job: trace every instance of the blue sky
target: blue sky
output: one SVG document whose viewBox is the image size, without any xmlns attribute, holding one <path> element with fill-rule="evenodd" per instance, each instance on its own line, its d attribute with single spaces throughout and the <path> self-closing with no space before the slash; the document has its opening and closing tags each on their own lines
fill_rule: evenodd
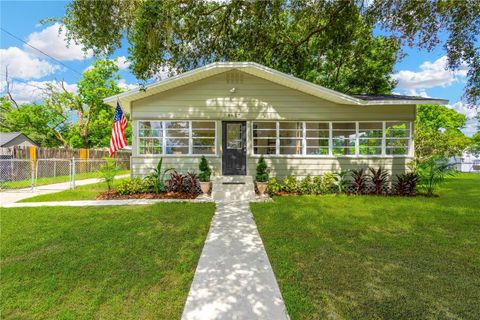
<svg viewBox="0 0 480 320">
<path fill-rule="evenodd" d="M 10 87 L 12 93 L 18 101 L 25 102 L 39 99 L 42 83 L 54 80 L 66 82 L 69 89 L 75 90 L 75 84 L 81 76 L 74 71 L 80 73 L 90 66 L 93 60 L 92 55 L 83 56 L 80 46 L 74 45 L 67 48 L 62 36 L 58 37 L 58 24 L 41 25 L 39 20 L 51 17 L 61 17 L 64 13 L 66 2 L 62 1 L 2 1 L 0 18 L 2 27 L 18 37 L 60 60 L 67 68 L 52 59 L 40 54 L 4 32 L 0 32 L 1 68 L 1 90 L 5 92 L 5 65 L 9 65 L 9 78 L 13 83 Z M 398 85 L 394 92 L 399 94 L 418 95 L 448 99 L 450 106 L 470 117 L 474 116 L 475 112 L 465 107 L 461 101 L 465 78 L 466 69 L 464 68 L 455 73 L 445 70 L 446 59 L 444 49 L 440 47 L 431 52 L 408 48 L 404 48 L 407 55 L 403 60 L 397 63 L 393 77 L 398 80 Z M 127 88 L 133 87 L 138 80 L 128 71 L 128 55 L 126 45 L 115 53 L 111 58 L 118 57 L 120 73 L 123 78 L 122 85 Z M 474 121 L 470 120 L 465 132 L 470 136 L 475 130 Z"/>
</svg>

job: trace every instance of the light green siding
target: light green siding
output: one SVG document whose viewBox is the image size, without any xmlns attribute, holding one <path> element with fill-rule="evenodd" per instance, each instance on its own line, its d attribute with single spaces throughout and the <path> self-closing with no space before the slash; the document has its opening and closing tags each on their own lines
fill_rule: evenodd
<svg viewBox="0 0 480 320">
<path fill-rule="evenodd" d="M 398 106 L 394 105 L 372 106 L 340 105 L 274 83 L 239 71 L 230 71 L 133 102 L 131 116 L 133 120 L 176 119 L 208 119 L 217 120 L 217 155 L 207 157 L 216 175 L 221 174 L 221 120 L 247 120 L 247 174 L 254 175 L 257 158 L 251 156 L 252 143 L 251 138 L 251 120 L 300 120 L 339 121 L 369 121 L 402 120 L 413 121 L 415 117 L 415 105 Z M 304 176 L 308 174 L 317 175 L 325 172 L 371 166 L 388 169 L 395 174 L 406 170 L 408 157 L 347 158 L 279 157 L 271 157 L 267 159 L 272 176 L 282 177 L 286 175 Z M 136 142 L 136 122 L 134 120 L 132 174 L 142 176 L 148 174 L 160 157 L 138 157 Z M 164 167 L 175 167 L 179 172 L 198 171 L 199 156 L 164 156 Z"/>
</svg>

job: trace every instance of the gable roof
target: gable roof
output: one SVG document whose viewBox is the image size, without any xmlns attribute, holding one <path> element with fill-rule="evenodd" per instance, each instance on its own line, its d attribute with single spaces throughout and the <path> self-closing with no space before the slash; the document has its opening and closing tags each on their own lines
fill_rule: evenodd
<svg viewBox="0 0 480 320">
<path fill-rule="evenodd" d="M 32 143 L 32 144 L 36 146 L 36 143 L 32 141 L 32 140 L 22 133 L 20 132 L 11 132 L 7 133 L 3 132 L 0 132 L 0 147 L 2 147 L 6 146 L 11 142 L 16 139 L 20 137 L 23 138 L 22 142 L 24 141 L 28 141 Z"/>
<path fill-rule="evenodd" d="M 376 99 L 372 99 L 373 95 L 348 95 L 298 78 L 253 62 L 215 62 L 199 68 L 153 83 L 142 88 L 135 89 L 104 99 L 104 102 L 115 107 L 118 98 L 123 108 L 129 110 L 132 102 L 140 99 L 206 78 L 211 76 L 235 69 L 308 94 L 340 104 L 344 104 L 364 106 L 373 105 L 405 105 L 428 104 L 446 104 L 449 100 L 418 97 L 387 95 L 376 95 Z"/>
</svg>

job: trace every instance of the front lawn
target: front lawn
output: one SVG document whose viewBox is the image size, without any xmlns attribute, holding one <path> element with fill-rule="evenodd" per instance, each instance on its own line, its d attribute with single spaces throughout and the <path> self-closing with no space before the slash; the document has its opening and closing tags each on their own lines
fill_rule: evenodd
<svg viewBox="0 0 480 320">
<path fill-rule="evenodd" d="M 76 188 L 48 194 L 39 195 L 29 198 L 24 199 L 17 202 L 37 202 L 60 201 L 87 200 L 95 200 L 98 194 L 107 191 L 107 184 L 104 182 L 99 182 L 99 183 L 77 186 Z M 127 180 L 131 178 L 115 179 L 112 186 L 114 187 L 118 186 L 121 182 Z"/>
<path fill-rule="evenodd" d="M 291 319 L 479 319 L 480 312 L 480 175 L 463 174 L 452 179 L 441 189 L 439 198 L 410 198 L 363 196 L 304 196 L 276 197 L 274 203 L 252 203 L 251 208 L 278 281 Z"/>
<path fill-rule="evenodd" d="M 178 319 L 181 314 L 214 210 L 214 204 L 165 203 L 148 206 L 106 207 L 54 207 L 1 209 L 0 251 L 1 267 L 1 292 L 0 311 L 2 318 L 29 319 Z"/>
</svg>

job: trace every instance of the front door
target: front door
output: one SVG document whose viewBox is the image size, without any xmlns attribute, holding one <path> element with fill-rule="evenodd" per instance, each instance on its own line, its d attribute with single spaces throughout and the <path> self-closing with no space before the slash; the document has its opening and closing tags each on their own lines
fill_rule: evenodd
<svg viewBox="0 0 480 320">
<path fill-rule="evenodd" d="M 246 175 L 246 121 L 224 121 L 222 124 L 222 167 L 223 175 Z"/>
</svg>

